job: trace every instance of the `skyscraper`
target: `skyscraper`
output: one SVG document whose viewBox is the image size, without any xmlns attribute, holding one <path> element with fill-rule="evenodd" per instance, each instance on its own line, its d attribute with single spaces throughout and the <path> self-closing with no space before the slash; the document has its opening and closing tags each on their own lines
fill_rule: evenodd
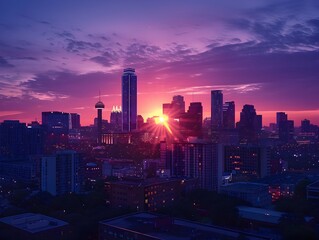
<svg viewBox="0 0 319 240">
<path fill-rule="evenodd" d="M 224 129 L 234 129 L 235 127 L 235 102 L 233 101 L 229 102 L 225 102 L 223 105 L 223 125 Z"/>
<path fill-rule="evenodd" d="M 171 103 L 164 103 L 163 106 L 163 114 L 168 116 L 168 117 L 173 119 L 176 118 L 180 118 L 185 112 L 185 104 L 184 97 L 180 95 L 175 95 L 177 96 L 173 96 Z"/>
<path fill-rule="evenodd" d="M 100 144 L 102 143 L 102 111 L 105 107 L 104 103 L 99 99 L 99 100 L 95 105 L 96 110 L 97 108 L 97 143 Z"/>
<path fill-rule="evenodd" d="M 261 129 L 256 129 L 256 127 L 262 125 L 261 121 L 261 117 L 257 117 L 256 111 L 254 107 L 254 105 L 250 105 L 246 104 L 247 105 L 244 105 L 242 110 L 240 114 L 240 121 L 237 123 L 237 127 L 239 131 L 240 139 L 241 141 L 248 142 L 253 142 L 257 140 L 257 131 Z"/>
<path fill-rule="evenodd" d="M 221 90 L 212 90 L 211 93 L 211 119 L 212 129 L 215 130 L 221 130 L 221 129 L 223 125 L 223 95 Z"/>
<path fill-rule="evenodd" d="M 122 124 L 122 130 L 125 132 L 130 132 L 136 129 L 137 113 L 137 77 L 135 73 L 135 69 L 131 68 L 125 68 L 122 77 L 122 114 L 123 119 Z"/>
</svg>

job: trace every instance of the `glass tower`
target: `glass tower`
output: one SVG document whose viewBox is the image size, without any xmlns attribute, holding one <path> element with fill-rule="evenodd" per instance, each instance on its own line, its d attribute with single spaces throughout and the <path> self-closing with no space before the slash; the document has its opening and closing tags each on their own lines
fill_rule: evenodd
<svg viewBox="0 0 319 240">
<path fill-rule="evenodd" d="M 131 68 L 125 68 L 122 77 L 122 117 L 123 119 L 122 124 L 122 128 L 123 132 L 130 132 L 136 129 L 137 113 L 137 77 L 135 73 L 135 69 Z"/>
</svg>

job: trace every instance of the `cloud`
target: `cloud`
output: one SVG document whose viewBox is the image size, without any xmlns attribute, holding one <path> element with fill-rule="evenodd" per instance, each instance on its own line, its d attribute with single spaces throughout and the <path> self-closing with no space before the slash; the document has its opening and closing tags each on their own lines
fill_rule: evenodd
<svg viewBox="0 0 319 240">
<path fill-rule="evenodd" d="M 257 83 L 254 83 L 250 84 L 243 84 L 223 85 L 217 85 L 199 86 L 195 86 L 184 88 L 179 89 L 175 89 L 169 92 L 169 93 L 174 94 L 179 94 L 194 95 L 192 94 L 201 95 L 210 94 L 211 90 L 218 89 L 218 90 L 222 90 L 226 92 L 232 92 L 241 94 L 246 93 L 253 91 L 258 91 L 262 89 L 263 84 Z"/>
<path fill-rule="evenodd" d="M 0 68 L 10 68 L 15 66 L 11 64 L 7 61 L 7 60 L 0 56 Z"/>
</svg>

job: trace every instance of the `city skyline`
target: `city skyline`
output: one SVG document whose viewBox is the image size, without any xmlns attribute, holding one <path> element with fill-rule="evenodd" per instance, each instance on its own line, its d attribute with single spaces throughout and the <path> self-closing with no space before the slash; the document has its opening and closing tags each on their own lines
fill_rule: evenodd
<svg viewBox="0 0 319 240">
<path fill-rule="evenodd" d="M 91 125 L 96 114 L 94 106 L 98 99 L 97 93 L 101 90 L 101 99 L 105 104 L 104 119 L 109 119 L 112 106 L 121 104 L 121 73 L 125 67 L 135 67 L 138 77 L 138 113 L 146 118 L 161 114 L 163 103 L 169 102 L 174 95 L 183 95 L 187 106 L 192 102 L 202 102 L 204 117 L 210 117 L 210 90 L 223 90 L 224 101 L 236 101 L 236 122 L 244 104 L 253 104 L 258 114 L 263 115 L 263 126 L 276 121 L 276 112 L 286 112 L 298 127 L 302 119 L 310 119 L 311 123 L 319 124 L 319 108 L 317 98 L 319 67 L 318 57 L 319 29 L 319 4 L 315 1 L 241 1 L 241 3 L 209 1 L 187 1 L 170 3 L 142 1 L 138 3 L 122 2 L 103 2 L 74 4 L 62 2 L 42 2 L 1 1 L 0 6 L 0 33 L 2 37 L 0 44 L 0 121 L 7 119 L 17 119 L 27 123 L 41 118 L 41 111 L 61 111 L 80 114 L 82 125 Z M 128 17 L 126 10 L 135 13 L 133 17 Z"/>
</svg>

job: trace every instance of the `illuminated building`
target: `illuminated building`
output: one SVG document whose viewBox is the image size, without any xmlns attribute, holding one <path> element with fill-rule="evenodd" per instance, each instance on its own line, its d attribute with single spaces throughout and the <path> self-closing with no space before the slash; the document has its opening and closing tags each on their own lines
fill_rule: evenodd
<svg viewBox="0 0 319 240">
<path fill-rule="evenodd" d="M 113 106 L 110 116 L 110 122 L 112 130 L 116 132 L 121 132 L 122 128 L 122 112 L 121 107 L 115 106 Z"/>
<path fill-rule="evenodd" d="M 125 68 L 122 77 L 122 128 L 123 132 L 130 132 L 134 130 L 136 130 L 137 126 L 136 122 L 137 120 L 137 77 L 135 73 L 135 69 L 131 68 Z"/>
<path fill-rule="evenodd" d="M 132 210 L 139 211 L 155 211 L 158 209 L 169 206 L 176 200 L 180 197 L 183 190 L 188 189 L 188 190 L 196 188 L 196 180 L 192 179 L 187 180 L 179 179 L 162 179 L 154 178 L 156 179 L 149 178 L 151 179 L 134 179 L 112 182 L 111 183 L 111 205 L 114 207 L 127 207 Z M 189 186 L 194 186 L 190 188 Z"/>
<path fill-rule="evenodd" d="M 224 146 L 224 172 L 232 172 L 237 173 L 235 177 L 240 178 L 247 179 L 254 179 L 264 177 L 270 174 L 269 149 L 264 147 L 254 146 Z"/>
</svg>

